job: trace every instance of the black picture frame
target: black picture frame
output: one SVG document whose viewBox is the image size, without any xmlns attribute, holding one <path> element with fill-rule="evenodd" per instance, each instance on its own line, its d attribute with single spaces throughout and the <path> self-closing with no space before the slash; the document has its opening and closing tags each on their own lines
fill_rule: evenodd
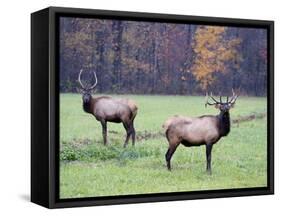
<svg viewBox="0 0 281 216">
<path fill-rule="evenodd" d="M 54 208 L 86 206 L 118 204 L 135 203 L 198 199 L 245 196 L 274 194 L 274 21 L 269 21 L 206 17 L 180 15 L 160 14 L 116 11 L 53 7 L 51 7 L 32 13 L 31 18 L 31 201 L 48 208 Z M 267 187 L 257 188 L 212 190 L 188 192 L 179 192 L 155 194 L 131 195 L 124 195 L 120 196 L 87 198 L 63 199 L 59 199 L 59 168 L 59 113 L 58 109 L 59 101 L 59 97 L 58 48 L 59 44 L 58 35 L 59 31 L 58 26 L 58 18 L 61 16 L 84 17 L 142 21 L 165 22 L 182 23 L 203 24 L 223 26 L 252 27 L 263 28 L 267 29 L 268 46 L 267 59 L 268 57 L 267 104 L 268 108 L 267 117 L 268 124 L 267 153 Z"/>
</svg>

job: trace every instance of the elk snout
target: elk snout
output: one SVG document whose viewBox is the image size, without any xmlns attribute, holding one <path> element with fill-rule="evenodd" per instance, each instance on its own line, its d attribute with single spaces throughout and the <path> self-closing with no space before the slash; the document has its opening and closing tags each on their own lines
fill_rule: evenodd
<svg viewBox="0 0 281 216">
<path fill-rule="evenodd" d="M 91 95 L 89 93 L 85 93 L 83 96 L 83 102 L 85 103 L 89 103 L 91 99 Z"/>
</svg>

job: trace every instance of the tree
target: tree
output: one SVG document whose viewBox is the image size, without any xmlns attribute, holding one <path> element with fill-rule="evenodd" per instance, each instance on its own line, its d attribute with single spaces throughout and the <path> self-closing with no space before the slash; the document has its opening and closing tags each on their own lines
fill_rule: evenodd
<svg viewBox="0 0 281 216">
<path fill-rule="evenodd" d="M 224 37 L 227 28 L 225 27 L 209 26 L 199 26 L 195 33 L 193 47 L 194 51 L 196 55 L 193 67 L 192 68 L 192 72 L 195 77 L 200 83 L 201 89 L 206 90 L 216 79 L 216 73 L 227 73 L 229 65 L 235 61 L 235 66 L 238 67 L 238 61 L 237 61 L 239 54 L 236 48 L 240 44 L 241 40 L 239 38 L 226 40 Z"/>
<path fill-rule="evenodd" d="M 114 74 L 116 77 L 117 82 L 118 86 L 118 91 L 120 91 L 121 87 L 121 79 L 122 55 L 122 41 L 123 27 L 123 23 L 119 20 L 113 20 L 112 23 L 112 36 L 113 34 L 112 46 L 114 54 L 113 67 Z"/>
<path fill-rule="evenodd" d="M 200 94 L 207 89 L 217 92 L 227 92 L 234 88 L 240 88 L 242 94 L 253 95 L 266 95 L 267 85 L 267 29 L 257 28 L 225 27 L 167 23 L 130 21 L 120 20 L 76 18 L 65 17 L 60 20 L 60 91 L 65 92 L 76 92 L 78 71 L 82 68 L 88 72 L 83 73 L 83 80 L 90 85 L 93 81 L 92 71 L 96 71 L 99 82 L 96 93 L 167 94 L 174 94 L 193 95 Z"/>
</svg>

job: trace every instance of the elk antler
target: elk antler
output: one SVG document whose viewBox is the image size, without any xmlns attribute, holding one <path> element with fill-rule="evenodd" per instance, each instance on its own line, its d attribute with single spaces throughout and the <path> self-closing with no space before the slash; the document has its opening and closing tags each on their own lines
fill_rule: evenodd
<svg viewBox="0 0 281 216">
<path fill-rule="evenodd" d="M 231 102 L 233 99 L 235 95 L 235 93 L 232 87 L 232 95 L 229 102 Z"/>
<path fill-rule="evenodd" d="M 83 69 L 81 69 L 79 73 L 78 80 L 78 81 L 80 84 L 82 88 L 82 89 L 86 89 L 82 83 L 81 80 L 81 75 L 83 71 Z"/>
<path fill-rule="evenodd" d="M 219 103 L 220 103 L 222 102 L 218 102 L 213 96 L 212 91 L 210 95 L 210 96 L 214 102 L 218 104 Z M 220 97 L 220 101 L 221 101 L 221 95 Z"/>
<path fill-rule="evenodd" d="M 218 102 L 213 96 L 211 91 L 210 95 L 208 95 L 207 91 L 206 93 L 206 97 L 205 108 L 208 105 L 223 104 L 225 103 L 222 101 L 222 97 L 220 93 L 219 100 Z M 233 89 L 232 90 L 232 95 L 229 101 L 229 97 L 227 96 L 226 95 L 226 100 L 225 104 L 226 103 L 234 104 L 236 100 L 238 97 L 237 93 L 236 95 Z M 211 103 L 208 101 L 209 97 L 215 102 L 213 103 Z"/>
<path fill-rule="evenodd" d="M 95 81 L 95 82 L 91 87 L 87 88 L 82 84 L 81 79 L 81 75 L 83 71 L 83 69 L 81 69 L 79 73 L 78 80 L 82 88 L 82 89 L 90 91 L 88 90 L 90 90 L 94 89 L 98 82 L 97 79 L 96 73 L 94 71 Z"/>
<path fill-rule="evenodd" d="M 96 86 L 98 82 L 97 77 L 95 72 L 94 71 L 95 83 L 88 89 L 90 90 L 94 89 Z"/>
<path fill-rule="evenodd" d="M 237 98 L 238 98 L 238 94 L 234 94 L 236 93 L 234 91 L 232 87 L 232 96 L 229 102 L 230 104 L 234 104 Z"/>
<path fill-rule="evenodd" d="M 209 97 L 208 93 L 206 91 L 206 98 L 205 107 L 207 107 L 207 105 L 214 105 L 220 103 L 218 102 L 213 98 L 212 93 L 212 91 L 210 96 L 215 102 L 216 103 L 211 103 L 208 101 Z"/>
</svg>

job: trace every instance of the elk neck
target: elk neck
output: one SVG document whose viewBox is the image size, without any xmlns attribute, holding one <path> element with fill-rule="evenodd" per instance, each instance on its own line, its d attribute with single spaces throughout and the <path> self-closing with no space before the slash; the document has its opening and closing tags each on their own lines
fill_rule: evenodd
<svg viewBox="0 0 281 216">
<path fill-rule="evenodd" d="M 83 100 L 83 110 L 88 113 L 93 113 L 94 107 L 94 99 L 91 95 L 91 98 L 89 102 L 84 102 Z"/>
<path fill-rule="evenodd" d="M 231 126 L 230 120 L 230 116 L 229 111 L 221 111 L 219 115 L 217 115 L 218 123 L 219 134 L 222 136 L 227 136 L 227 135 L 230 131 L 230 124 Z"/>
</svg>

